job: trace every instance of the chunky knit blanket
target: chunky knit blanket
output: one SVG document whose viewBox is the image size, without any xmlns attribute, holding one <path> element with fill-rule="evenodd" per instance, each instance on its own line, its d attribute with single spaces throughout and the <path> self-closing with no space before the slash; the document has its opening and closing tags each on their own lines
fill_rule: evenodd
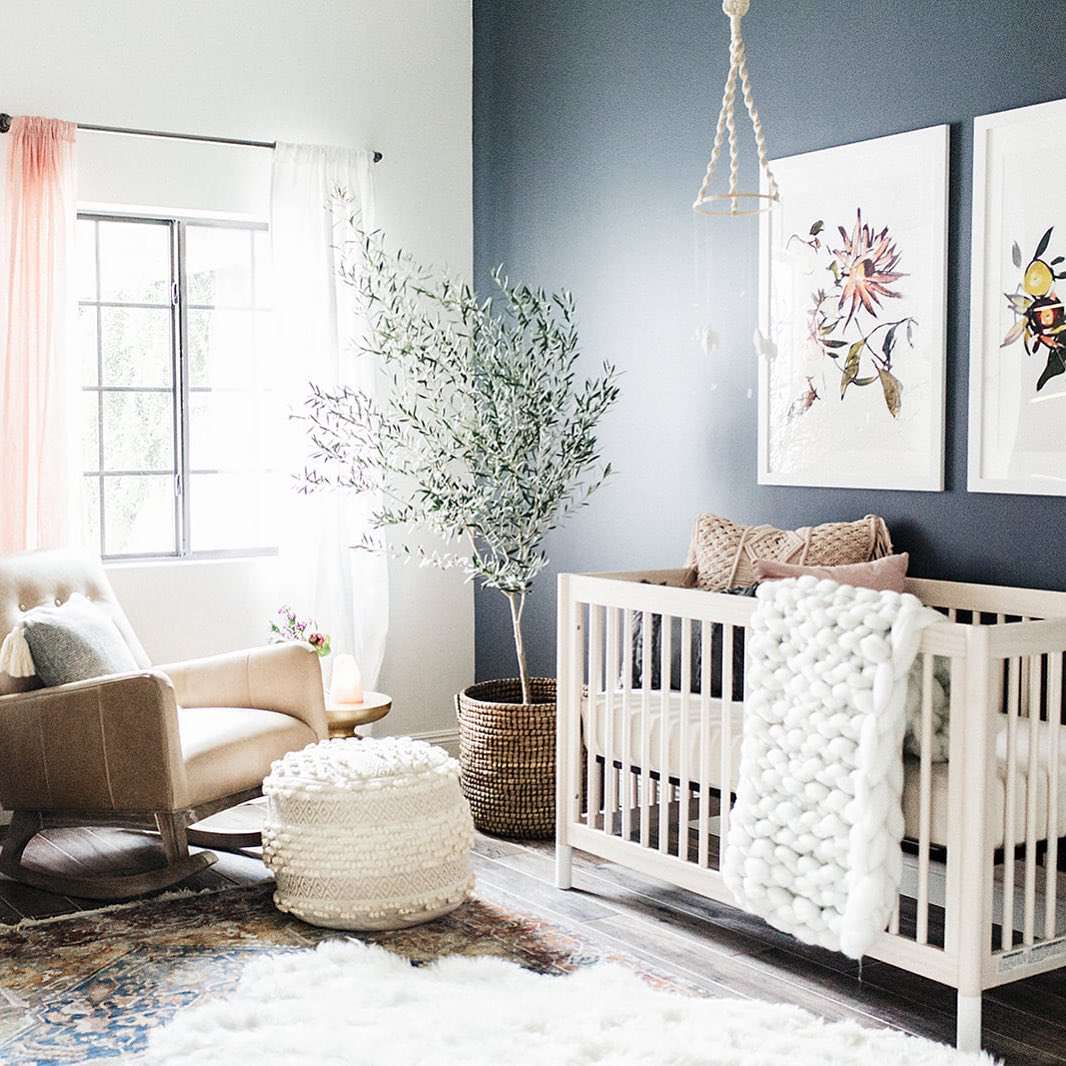
<svg viewBox="0 0 1066 1066">
<path fill-rule="evenodd" d="M 897 899 L 901 874 L 903 750 L 908 679 L 924 626 L 940 618 L 911 595 L 857 588 L 809 577 L 762 584 L 749 638 L 748 682 L 739 783 L 722 870 L 726 882 L 739 905 L 803 941 L 860 958 L 888 924 Z"/>
</svg>

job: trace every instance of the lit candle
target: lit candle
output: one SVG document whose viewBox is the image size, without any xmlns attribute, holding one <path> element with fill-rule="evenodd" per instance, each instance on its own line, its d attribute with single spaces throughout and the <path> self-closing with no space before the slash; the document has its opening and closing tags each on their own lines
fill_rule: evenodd
<svg viewBox="0 0 1066 1066">
<path fill-rule="evenodd" d="M 361 675 L 353 656 L 349 654 L 338 654 L 335 659 L 333 666 L 330 700 L 331 704 L 360 704 L 364 702 L 364 695 Z"/>
</svg>

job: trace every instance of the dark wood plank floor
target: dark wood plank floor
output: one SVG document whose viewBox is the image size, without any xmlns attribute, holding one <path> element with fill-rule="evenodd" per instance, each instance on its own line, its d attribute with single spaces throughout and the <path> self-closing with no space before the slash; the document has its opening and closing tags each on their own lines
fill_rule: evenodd
<svg viewBox="0 0 1066 1066">
<path fill-rule="evenodd" d="M 473 858 L 479 896 L 510 909 L 530 913 L 579 932 L 605 953 L 633 958 L 654 969 L 672 974 L 712 996 L 752 997 L 797 1004 L 829 1020 L 850 1019 L 867 1026 L 886 1025 L 948 1043 L 954 1035 L 954 993 L 949 989 L 879 962 L 860 966 L 842 956 L 803 945 L 746 914 L 609 863 L 578 854 L 574 890 L 562 893 L 553 887 L 553 849 L 549 843 L 516 843 L 478 835 Z M 1066 1065 L 1066 969 L 985 994 L 985 1046 L 1012 1066 Z M 162 861 L 157 841 L 148 835 L 117 830 L 82 829 L 51 832 L 33 842 L 27 860 L 54 870 L 89 875 L 102 871 L 135 872 Z M 0 878 L 0 923 L 72 913 L 101 904 L 42 892 Z M 193 890 L 259 883 L 270 878 L 254 851 L 235 855 L 219 853 L 219 863 L 182 886 Z"/>
</svg>

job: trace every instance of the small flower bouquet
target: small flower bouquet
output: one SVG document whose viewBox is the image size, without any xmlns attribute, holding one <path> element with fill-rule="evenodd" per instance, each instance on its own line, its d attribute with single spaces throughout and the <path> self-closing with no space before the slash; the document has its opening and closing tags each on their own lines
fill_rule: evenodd
<svg viewBox="0 0 1066 1066">
<path fill-rule="evenodd" d="M 300 619 L 290 606 L 285 605 L 278 609 L 277 618 L 270 623 L 270 643 L 303 642 L 310 644 L 321 658 L 329 657 L 331 650 L 330 636 L 318 630 L 317 625 L 312 619 Z"/>
</svg>

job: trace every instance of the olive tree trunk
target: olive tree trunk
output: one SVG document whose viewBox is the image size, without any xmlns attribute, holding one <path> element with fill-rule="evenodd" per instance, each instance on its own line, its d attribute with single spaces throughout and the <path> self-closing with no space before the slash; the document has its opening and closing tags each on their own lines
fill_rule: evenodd
<svg viewBox="0 0 1066 1066">
<path fill-rule="evenodd" d="M 527 663 L 522 630 L 522 619 L 525 603 L 525 594 L 506 593 L 510 606 L 516 656 L 518 664 L 522 695 L 522 703 L 529 705 L 532 701 L 532 695 L 529 680 Z"/>
</svg>

